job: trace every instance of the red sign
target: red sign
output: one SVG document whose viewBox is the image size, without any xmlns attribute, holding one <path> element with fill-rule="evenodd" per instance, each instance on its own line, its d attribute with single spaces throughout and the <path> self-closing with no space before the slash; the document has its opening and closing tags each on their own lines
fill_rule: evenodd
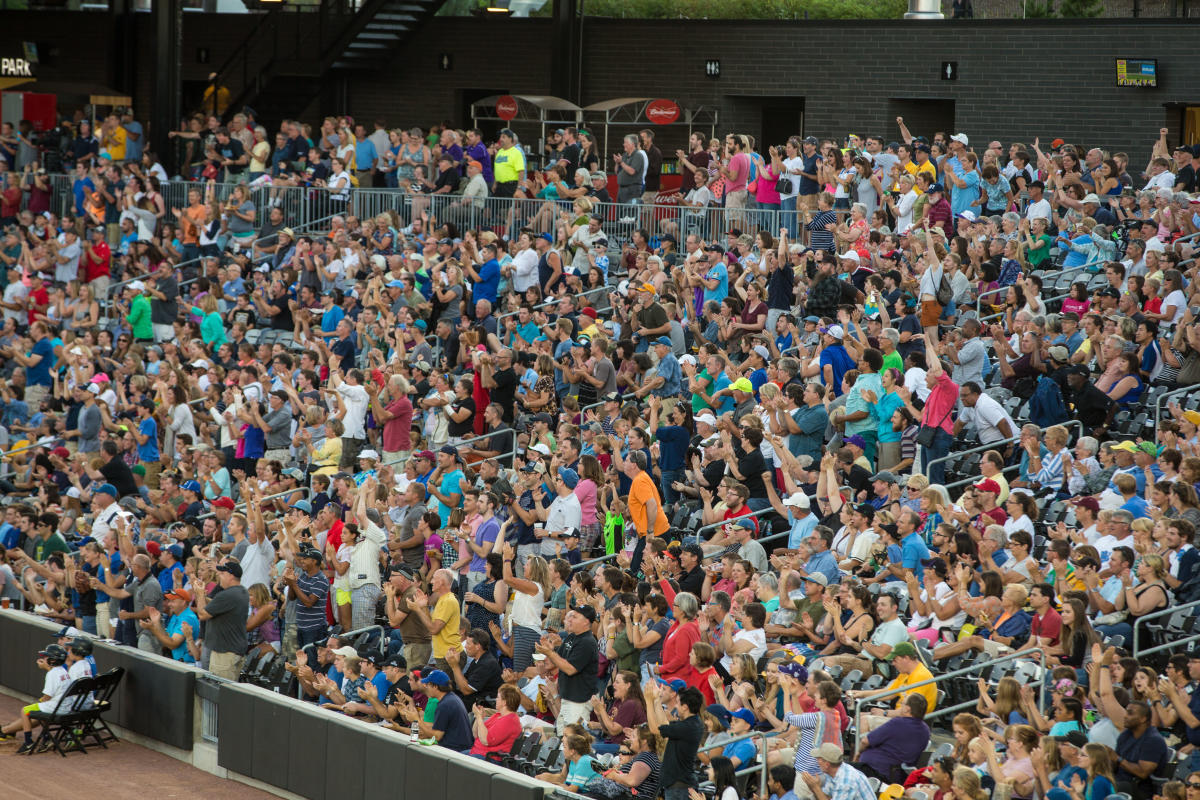
<svg viewBox="0 0 1200 800">
<path fill-rule="evenodd" d="M 495 109 L 497 117 L 505 121 L 510 121 L 516 117 L 518 110 L 518 102 L 512 95 L 504 95 L 497 98 Z"/>
<path fill-rule="evenodd" d="M 674 102 L 667 99 L 658 99 L 650 102 L 646 108 L 645 115 L 650 123 L 658 125 L 663 125 L 675 122 L 680 117 L 680 107 Z"/>
</svg>

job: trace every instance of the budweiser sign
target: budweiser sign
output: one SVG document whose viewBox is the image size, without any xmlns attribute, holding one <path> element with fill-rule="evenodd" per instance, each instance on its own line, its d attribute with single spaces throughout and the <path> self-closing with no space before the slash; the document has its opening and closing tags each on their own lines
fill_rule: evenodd
<svg viewBox="0 0 1200 800">
<path fill-rule="evenodd" d="M 496 104 L 495 109 L 497 117 L 505 121 L 510 121 L 516 117 L 518 110 L 518 102 L 512 95 L 505 95 L 498 98 Z"/>
<path fill-rule="evenodd" d="M 680 108 L 675 102 L 665 99 L 657 99 L 650 102 L 646 108 L 645 115 L 650 123 L 658 125 L 666 125 L 674 122 L 680 117 Z"/>
</svg>

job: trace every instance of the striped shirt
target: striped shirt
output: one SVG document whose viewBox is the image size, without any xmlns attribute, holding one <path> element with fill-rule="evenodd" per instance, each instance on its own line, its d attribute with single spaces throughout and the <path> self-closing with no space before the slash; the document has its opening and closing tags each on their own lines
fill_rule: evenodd
<svg viewBox="0 0 1200 800">
<path fill-rule="evenodd" d="M 848 764 L 842 763 L 834 776 L 823 776 L 823 787 L 830 800 L 875 800 L 876 793 L 866 777 L 862 772 Z"/>
<path fill-rule="evenodd" d="M 297 588 L 305 593 L 316 597 L 316 602 L 311 606 L 307 606 L 297 599 L 296 608 L 296 625 L 299 630 L 324 630 L 326 626 L 326 601 L 329 591 L 329 581 L 323 571 L 319 570 L 312 577 L 302 571 L 297 575 L 296 584 Z"/>
<path fill-rule="evenodd" d="M 783 720 L 799 730 L 800 736 L 796 746 L 794 761 L 794 768 L 797 772 L 818 775 L 822 773 L 811 751 L 816 747 L 827 742 L 841 745 L 841 731 L 835 711 L 819 711 L 809 713 L 787 714 Z"/>
<path fill-rule="evenodd" d="M 1056 454 L 1047 454 L 1041 458 L 1042 465 L 1040 470 L 1031 479 L 1044 487 L 1059 489 L 1062 485 L 1064 476 L 1063 454 L 1067 451 L 1061 450 Z"/>
<path fill-rule="evenodd" d="M 826 224 L 837 224 L 837 214 L 832 210 L 827 211 L 818 211 L 812 218 L 807 226 L 810 238 L 810 247 L 815 250 L 822 250 L 830 252 L 835 252 L 833 233 L 825 228 Z"/>
</svg>

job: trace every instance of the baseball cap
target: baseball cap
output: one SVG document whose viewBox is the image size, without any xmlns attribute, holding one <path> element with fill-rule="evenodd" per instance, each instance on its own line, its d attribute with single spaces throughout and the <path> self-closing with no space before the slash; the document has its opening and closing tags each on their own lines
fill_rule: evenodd
<svg viewBox="0 0 1200 800">
<path fill-rule="evenodd" d="M 860 263 L 860 256 L 856 251 L 851 250 L 844 253 L 838 254 L 838 258 L 852 261 L 856 263 Z"/>
<path fill-rule="evenodd" d="M 331 651 L 332 654 L 336 656 L 358 658 L 359 656 L 358 651 L 353 647 L 348 645 L 344 645 Z"/>
<path fill-rule="evenodd" d="M 816 583 L 823 587 L 827 587 L 829 582 L 827 577 L 825 574 L 818 572 L 808 573 L 804 580 Z"/>
<path fill-rule="evenodd" d="M 761 345 L 757 345 L 752 348 L 752 352 L 758 355 L 765 360 L 770 360 L 770 351 L 765 346 Z"/>
<path fill-rule="evenodd" d="M 547 456 L 551 455 L 549 447 L 543 443 L 539 442 L 529 449 L 534 452 L 536 452 L 543 456 Z"/>
<path fill-rule="evenodd" d="M 999 485 L 995 480 L 990 479 L 986 479 L 974 484 L 974 489 L 999 495 L 1003 492 L 1002 491 Z"/>
<path fill-rule="evenodd" d="M 165 594 L 165 599 L 178 599 L 190 603 L 192 599 L 190 591 L 185 588 L 179 587 L 181 588 L 176 588 Z"/>
<path fill-rule="evenodd" d="M 148 553 L 152 556 L 156 558 L 161 554 L 161 546 L 157 541 L 151 540 L 146 542 L 145 547 Z"/>
<path fill-rule="evenodd" d="M 753 393 L 754 389 L 752 384 L 749 378 L 741 377 L 730 386 L 733 390 L 745 393 Z"/>
<path fill-rule="evenodd" d="M 843 444 L 848 445 L 853 445 L 858 447 L 861 449 L 866 450 L 866 443 L 863 437 L 856 434 L 854 434 L 843 438 Z"/>
<path fill-rule="evenodd" d="M 235 562 L 227 562 L 217 566 L 215 570 L 225 572 L 239 579 L 242 577 L 243 573 L 241 565 Z"/>
<path fill-rule="evenodd" d="M 1077 507 L 1087 508 L 1094 513 L 1098 513 L 1100 509 L 1099 503 L 1096 497 L 1086 496 L 1084 497 L 1074 498 L 1070 500 L 1071 504 Z"/>
<path fill-rule="evenodd" d="M 668 681 L 661 678 L 656 678 L 657 683 L 664 687 L 671 689 L 673 691 L 678 692 L 687 687 L 686 682 L 681 679 L 675 679 Z"/>
<path fill-rule="evenodd" d="M 378 665 L 382 668 L 393 667 L 403 669 L 407 669 L 408 666 L 406 658 L 400 654 L 395 654 L 384 659 Z"/>
<path fill-rule="evenodd" d="M 672 343 L 669 337 L 665 336 L 660 336 L 653 341 L 653 344 L 671 347 Z"/>
<path fill-rule="evenodd" d="M 891 660 L 897 657 L 917 657 L 918 653 L 915 645 L 907 641 L 898 643 L 894 646 L 890 654 L 888 655 L 887 660 Z"/>
<path fill-rule="evenodd" d="M 731 523 L 733 527 L 753 530 L 755 527 L 755 523 L 752 517 L 747 517 L 732 521 Z"/>
<path fill-rule="evenodd" d="M 180 488 L 184 490 L 193 492 L 197 494 L 202 494 L 202 488 L 199 482 L 195 480 L 188 480 L 183 483 Z"/>
<path fill-rule="evenodd" d="M 898 484 L 899 480 L 895 474 L 888 470 L 884 470 L 871 477 L 871 481 L 881 481 L 892 484 Z"/>
<path fill-rule="evenodd" d="M 707 424 L 715 427 L 717 423 L 717 418 L 710 413 L 705 412 L 694 417 L 694 422 Z"/>
<path fill-rule="evenodd" d="M 977 218 L 975 213 L 970 210 L 965 210 L 956 215 L 960 218 L 965 220 L 969 222 L 975 222 Z"/>
<path fill-rule="evenodd" d="M 1121 451 L 1131 453 L 1136 453 L 1139 448 L 1132 441 L 1126 440 L 1112 446 L 1112 450 L 1117 451 Z"/>
<path fill-rule="evenodd" d="M 435 457 L 431 451 L 427 450 L 423 450 L 415 454 L 414 458 L 417 458 L 427 460 L 431 462 L 434 461 Z"/>
<path fill-rule="evenodd" d="M 813 758 L 818 758 L 827 761 L 832 764 L 840 764 L 843 757 L 843 751 L 841 747 L 835 743 L 827 742 L 811 750 L 811 754 Z"/>
<path fill-rule="evenodd" d="M 174 544 L 164 549 L 169 553 L 178 561 L 182 561 L 184 554 L 184 547 L 180 544 Z"/>
<path fill-rule="evenodd" d="M 926 193 L 931 193 L 935 192 L 944 193 L 944 187 L 939 183 L 934 183 L 930 185 Z"/>
<path fill-rule="evenodd" d="M 439 669 L 434 669 L 429 673 L 421 676 L 421 680 L 422 684 L 427 684 L 431 686 L 436 686 L 443 688 L 450 686 L 450 675 L 446 674 Z"/>
<path fill-rule="evenodd" d="M 807 509 L 810 508 L 811 501 L 805 493 L 801 492 L 795 492 L 783 500 L 783 505 Z"/>
<path fill-rule="evenodd" d="M 1081 750 L 1088 742 L 1087 736 L 1078 730 L 1074 730 L 1062 735 L 1052 737 L 1061 744 L 1066 744 Z"/>
<path fill-rule="evenodd" d="M 453 446 L 448 444 L 441 447 L 438 452 L 441 454 L 444 454 L 456 457 L 458 456 L 458 450 Z"/>
<path fill-rule="evenodd" d="M 117 489 L 110 483 L 103 483 L 94 489 L 93 496 L 97 494 L 106 494 L 114 498 L 118 497 Z"/>
<path fill-rule="evenodd" d="M 1105 297 L 1116 298 L 1120 298 L 1120 292 L 1114 287 L 1110 285 L 1106 285 L 1097 292 L 1097 295 Z"/>
<path fill-rule="evenodd" d="M 360 452 L 358 456 L 359 459 L 379 460 L 379 456 L 378 452 L 372 449 L 368 449 Z"/>
<path fill-rule="evenodd" d="M 1048 353 L 1051 359 L 1060 362 L 1065 362 L 1069 360 L 1070 354 L 1067 348 L 1061 345 L 1057 345 L 1049 348 Z"/>
<path fill-rule="evenodd" d="M 836 339 L 843 339 L 845 335 L 843 328 L 839 325 L 835 324 L 819 329 L 820 332 L 831 336 Z"/>
<path fill-rule="evenodd" d="M 1094 193 L 1088 193 L 1081 202 L 1085 204 L 1091 203 L 1099 205 L 1102 201 L 1098 195 Z"/>
<path fill-rule="evenodd" d="M 323 561 L 323 553 L 319 550 L 311 545 L 307 545 L 300 548 L 298 555 L 301 558 L 310 558 L 319 561 Z"/>
<path fill-rule="evenodd" d="M 312 506 L 310 502 L 306 500 L 300 500 L 291 504 L 291 509 L 299 510 L 307 514 L 312 514 Z"/>
<path fill-rule="evenodd" d="M 596 613 L 594 608 L 590 606 L 576 606 L 571 609 L 582 615 L 590 622 L 595 622 L 596 618 Z"/>
<path fill-rule="evenodd" d="M 960 143 L 964 145 L 969 145 L 969 140 L 967 135 L 963 133 L 956 133 L 950 137 L 952 141 Z"/>
<path fill-rule="evenodd" d="M 635 287 L 635 291 L 656 294 L 656 288 L 652 284 L 648 283 L 643 283 Z"/>
<path fill-rule="evenodd" d="M 803 320 L 806 323 L 819 324 L 821 320 L 820 321 L 820 317 L 813 315 L 805 316 Z"/>
<path fill-rule="evenodd" d="M 221 508 L 229 510 L 233 510 L 235 508 L 235 504 L 231 497 L 221 496 L 212 501 L 211 505 L 215 508 Z"/>
<path fill-rule="evenodd" d="M 745 708 L 741 708 L 731 714 L 732 718 L 739 719 L 746 722 L 752 726 L 757 724 L 757 719 L 754 713 Z"/>
<path fill-rule="evenodd" d="M 558 467 L 558 476 L 562 479 L 569 489 L 573 489 L 578 485 L 579 479 L 578 473 L 574 470 L 563 466 Z"/>
</svg>

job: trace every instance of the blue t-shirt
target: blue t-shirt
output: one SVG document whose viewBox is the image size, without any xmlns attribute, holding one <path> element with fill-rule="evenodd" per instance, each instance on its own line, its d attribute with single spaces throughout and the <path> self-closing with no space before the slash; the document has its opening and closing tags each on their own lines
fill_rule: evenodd
<svg viewBox="0 0 1200 800">
<path fill-rule="evenodd" d="M 726 394 L 721 397 L 719 405 L 716 409 L 716 415 L 719 417 L 726 413 L 734 411 L 736 404 L 731 394 Z M 714 378 L 712 386 L 709 393 L 710 396 L 718 391 L 728 388 L 732 383 L 729 377 L 723 372 L 722 372 Z"/>
<path fill-rule="evenodd" d="M 966 182 L 966 186 L 961 188 L 956 185 L 952 188 L 951 203 L 952 211 L 956 216 L 964 211 L 971 210 L 978 215 L 978 211 L 971 205 L 980 199 L 980 178 L 978 172 L 974 171 L 958 175 Z"/>
<path fill-rule="evenodd" d="M 659 466 L 661 470 L 678 470 L 684 468 L 687 449 L 690 443 L 690 438 L 686 428 L 671 425 L 659 427 L 656 431 L 655 435 L 659 445 Z"/>
<path fill-rule="evenodd" d="M 735 768 L 743 768 L 754 762 L 757 756 L 757 747 L 755 743 L 752 739 L 743 739 L 738 741 L 727 744 L 722 751 L 723 756 L 731 759 L 735 758 L 739 761 L 735 764 Z"/>
<path fill-rule="evenodd" d="M 84 205 L 87 195 L 95 190 L 94 184 L 88 176 L 82 179 L 75 179 L 72 186 L 75 202 L 76 215 L 83 215 L 85 211 Z"/>
<path fill-rule="evenodd" d="M 464 478 L 464 474 L 460 469 L 455 469 L 445 475 L 444 474 L 438 487 L 439 491 L 444 495 L 457 494 L 461 495 L 460 483 Z M 439 500 L 438 503 L 438 512 L 443 526 L 447 525 L 452 508 Z"/>
<path fill-rule="evenodd" d="M 184 573 L 183 568 L 178 562 L 168 569 L 164 569 L 158 574 L 157 578 L 164 595 L 169 592 L 178 587 L 183 587 L 186 582 L 186 577 Z"/>
<path fill-rule="evenodd" d="M 439 744 L 449 749 L 461 752 L 468 750 L 474 745 L 474 739 L 464 703 L 458 695 L 451 693 L 442 698 L 438 703 L 432 724 L 433 730 L 444 732 Z"/>
<path fill-rule="evenodd" d="M 495 307 L 497 300 L 497 295 L 501 272 L 498 260 L 491 259 L 479 268 L 478 273 L 480 280 L 472 285 L 472 297 L 476 302 L 481 299 L 486 299 Z"/>
<path fill-rule="evenodd" d="M 374 161 L 378 158 L 378 153 L 372 141 L 368 138 L 363 138 L 357 142 L 355 150 L 356 154 L 356 161 L 355 166 L 356 170 L 361 171 L 371 169 Z M 381 697 L 386 696 L 386 692 L 383 693 Z"/>
<path fill-rule="evenodd" d="M 166 625 L 165 630 L 168 637 L 183 633 L 182 627 L 185 622 L 191 627 L 193 642 L 201 629 L 198 617 L 192 609 L 188 608 L 180 614 L 171 616 Z M 186 663 L 195 663 L 194 658 L 189 654 L 186 640 L 171 650 L 172 659 Z"/>
<path fill-rule="evenodd" d="M 375 686 L 380 699 L 386 698 L 391 685 L 388 682 L 386 675 L 381 670 L 369 681 Z"/>
<path fill-rule="evenodd" d="M 481 547 L 488 542 L 495 542 L 500 528 L 499 520 L 495 516 L 479 524 L 474 535 L 475 546 Z M 486 560 L 474 553 L 469 566 L 469 571 L 482 573 L 486 572 Z"/>
<path fill-rule="evenodd" d="M 706 287 L 703 292 L 703 298 L 705 302 L 711 301 L 715 301 L 719 303 L 725 299 L 729 294 L 728 283 L 728 271 L 726 265 L 723 261 L 719 261 L 706 273 L 704 277 L 709 280 L 716 279 L 718 282 L 717 288 L 711 290 Z"/>
<path fill-rule="evenodd" d="M 41 356 L 40 361 L 36 364 L 26 368 L 26 385 L 52 386 L 51 369 L 56 359 L 53 350 L 53 344 L 51 338 L 45 337 L 33 345 L 30 355 Z"/>
<path fill-rule="evenodd" d="M 840 396 L 843 392 L 841 387 L 844 374 L 851 369 L 855 369 L 855 363 L 846 351 L 844 345 L 835 345 L 821 350 L 819 362 L 821 369 L 821 379 L 824 383 L 824 367 L 828 365 L 832 366 L 832 387 L 836 396 Z"/>
<path fill-rule="evenodd" d="M 913 570 L 920 580 L 923 576 L 921 561 L 930 558 L 930 552 L 919 534 L 915 532 L 905 537 L 901 543 L 901 563 L 904 568 Z"/>
<path fill-rule="evenodd" d="M 147 436 L 146 443 L 138 443 L 137 450 L 139 461 L 143 462 L 154 462 L 159 460 L 160 456 L 157 440 L 157 422 L 152 416 L 144 419 L 139 423 L 138 434 Z"/>
<path fill-rule="evenodd" d="M 324 333 L 335 333 L 338 324 L 345 316 L 345 311 L 339 306 L 335 305 L 322 313 L 321 322 L 321 331 Z"/>
</svg>

